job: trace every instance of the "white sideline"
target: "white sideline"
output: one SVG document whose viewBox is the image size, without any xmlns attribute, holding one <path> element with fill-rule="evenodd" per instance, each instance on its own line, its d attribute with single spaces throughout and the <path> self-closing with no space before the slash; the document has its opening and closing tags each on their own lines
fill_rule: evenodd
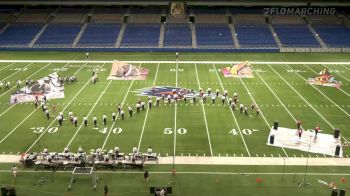
<svg viewBox="0 0 350 196">
<path fill-rule="evenodd" d="M 211 143 L 209 131 L 206 115 L 206 112 L 204 107 L 204 103 L 201 104 L 202 107 L 203 115 L 205 123 L 206 129 L 208 140 L 211 156 L 213 156 L 212 146 Z M 201 88 L 199 79 L 198 70 L 196 64 L 194 64 L 195 66 L 196 76 L 198 84 L 198 87 Z M 208 101 L 210 101 L 209 99 Z"/>
<path fill-rule="evenodd" d="M 229 105 L 229 108 L 236 124 L 240 135 L 245 147 L 249 157 L 252 155 L 250 153 L 247 145 L 244 138 L 239 125 L 234 113 L 231 107 Z M 225 90 L 223 84 L 219 75 L 216 67 L 214 63 L 212 65 L 214 69 L 218 79 L 223 92 Z M 228 98 L 226 98 L 226 101 L 228 101 Z"/>
<path fill-rule="evenodd" d="M 141 133 L 137 149 L 139 153 L 140 149 L 141 143 L 143 136 L 145 128 L 146 123 L 148 116 L 149 111 L 149 107 L 148 107 L 146 112 L 143 124 Z M 156 81 L 159 69 L 159 65 L 160 65 L 158 62 L 155 74 L 155 76 L 152 87 L 155 86 Z"/>
<path fill-rule="evenodd" d="M 54 123 L 58 120 L 54 119 L 40 135 L 26 151 L 26 153 L 29 153 L 27 152 L 33 148 L 33 147 L 41 138 L 47 131 L 52 125 Z M 90 78 L 80 89 L 76 94 L 68 103 L 61 111 L 64 112 L 74 100 L 81 92 L 90 82 Z M 85 63 L 84 66 L 83 66 L 77 70 L 74 74 L 74 75 L 78 73 L 87 63 Z M 103 64 L 104 65 L 100 66 L 98 71 L 97 72 L 105 65 Z"/>
<path fill-rule="evenodd" d="M 94 61 L 78 60 L 0 60 L 0 64 L 2 62 L 15 62 L 13 63 L 22 62 L 43 63 L 47 62 L 58 63 L 113 63 L 113 60 L 98 60 Z M 295 62 L 297 61 L 286 62 L 270 61 L 272 62 L 266 61 L 250 61 L 251 64 L 319 64 L 340 65 L 350 65 L 350 62 Z M 243 61 L 189 61 L 183 60 L 177 63 L 184 64 L 194 63 L 199 64 L 213 64 L 211 63 L 220 64 L 226 64 L 239 63 Z M 173 64 L 177 62 L 175 61 L 156 61 L 146 60 L 132 61 L 126 60 L 123 62 L 130 63 L 169 63 Z"/>
<path fill-rule="evenodd" d="M 305 166 L 308 160 L 308 166 L 350 166 L 350 158 L 300 158 L 268 157 L 219 157 L 215 156 L 211 157 L 193 156 L 176 156 L 175 164 L 182 165 L 241 165 L 248 166 L 246 165 L 261 166 L 268 166 L 266 165 L 275 166 L 281 166 L 285 165 L 290 166 Z M 0 163 L 19 163 L 22 155 L 0 155 Z M 158 164 L 157 162 L 149 161 L 145 162 L 145 164 L 153 165 L 157 164 L 162 165 L 168 165 L 173 164 L 173 156 L 168 156 L 166 157 L 159 157 Z"/>
</svg>

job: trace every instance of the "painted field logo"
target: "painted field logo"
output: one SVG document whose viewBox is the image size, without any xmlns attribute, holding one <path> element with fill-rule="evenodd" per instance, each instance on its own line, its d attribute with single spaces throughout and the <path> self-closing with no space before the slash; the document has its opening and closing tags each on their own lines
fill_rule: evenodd
<svg viewBox="0 0 350 196">
<path fill-rule="evenodd" d="M 323 69 L 319 74 L 319 75 L 313 78 L 309 78 L 307 81 L 308 83 L 312 85 L 316 85 L 332 87 L 340 88 L 341 86 L 341 82 L 335 80 L 335 79 L 330 73 L 328 69 Z"/>
<path fill-rule="evenodd" d="M 242 62 L 238 64 L 235 64 L 229 67 L 226 67 L 222 69 L 222 73 L 223 73 L 225 77 L 229 77 L 246 78 L 254 78 L 253 71 L 249 62 L 247 60 L 246 62 Z"/>
<path fill-rule="evenodd" d="M 169 94 L 173 99 L 173 95 L 177 94 L 178 95 L 180 99 L 185 97 L 188 98 L 199 97 L 201 96 L 200 93 L 192 89 L 187 89 L 179 87 L 167 86 L 153 86 L 155 87 L 150 87 L 139 89 L 132 92 L 134 92 L 138 94 L 136 95 L 142 96 L 161 97 L 165 96 L 163 97 L 167 98 Z M 210 96 L 216 96 L 215 93 L 210 93 Z M 207 96 L 208 96 L 208 93 L 203 93 Z"/>
<path fill-rule="evenodd" d="M 114 61 L 112 67 L 108 80 L 145 80 L 148 75 L 149 71 L 150 70 L 141 67 L 130 64 L 124 62 L 118 61 Z"/>
</svg>

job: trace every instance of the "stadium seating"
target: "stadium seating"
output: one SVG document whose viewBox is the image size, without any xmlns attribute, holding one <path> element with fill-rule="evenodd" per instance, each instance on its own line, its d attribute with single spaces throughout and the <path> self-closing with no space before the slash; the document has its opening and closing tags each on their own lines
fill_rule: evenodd
<svg viewBox="0 0 350 196">
<path fill-rule="evenodd" d="M 81 28 L 81 24 L 77 23 L 51 23 L 39 38 L 36 43 L 36 45 L 63 45 L 61 44 L 67 45 L 72 44 L 74 41 Z"/>
<path fill-rule="evenodd" d="M 196 15 L 196 23 L 227 23 L 226 18 L 226 16 L 225 15 L 213 14 L 200 14 Z"/>
<path fill-rule="evenodd" d="M 300 16 L 294 15 L 273 15 L 272 17 L 271 15 L 272 23 L 275 24 L 304 24 L 304 22 Z"/>
<path fill-rule="evenodd" d="M 192 41 L 191 30 L 189 24 L 166 24 L 165 28 L 164 39 L 164 46 L 190 46 L 192 45 Z"/>
<path fill-rule="evenodd" d="M 147 24 L 135 23 L 134 23 L 127 24 L 121 43 L 121 46 L 128 47 L 133 47 L 138 46 L 143 47 L 158 46 L 159 42 L 160 28 L 160 24 Z"/>
<path fill-rule="evenodd" d="M 256 24 L 252 25 L 246 24 L 238 24 L 234 26 L 236 27 L 235 28 L 237 35 L 238 40 L 241 47 L 277 47 L 277 46 L 273 37 L 268 27 L 268 25 L 264 24 Z"/>
<path fill-rule="evenodd" d="M 78 46 L 114 46 L 120 30 L 121 26 L 121 24 L 116 23 L 112 23 L 98 24 L 90 23 L 86 28 L 80 39 L 78 43 Z"/>
<path fill-rule="evenodd" d="M 14 23 L 9 26 L 8 26 L 5 31 L 0 34 L 0 45 L 11 45 L 9 44 L 16 45 L 24 45 L 29 44 L 38 32 L 39 32 L 43 25 L 42 23 Z"/>
<path fill-rule="evenodd" d="M 224 47 L 233 47 L 233 40 L 231 32 L 227 24 L 196 24 L 196 36 L 197 46 L 200 47 L 213 47 L 217 48 Z"/>
<path fill-rule="evenodd" d="M 273 27 L 283 46 L 286 47 L 320 47 L 319 43 L 317 41 L 306 25 L 302 24 L 274 24 Z"/>
<path fill-rule="evenodd" d="M 0 11 L 0 23 L 4 23 L 8 22 L 9 18 L 13 15 L 10 13 L 1 13 Z"/>
<path fill-rule="evenodd" d="M 233 21 L 237 24 L 265 24 L 265 17 L 263 15 L 259 14 L 237 14 L 233 16 Z"/>
<path fill-rule="evenodd" d="M 318 34 L 328 47 L 349 47 L 350 45 L 350 28 L 347 27 L 343 25 L 313 25 L 313 27 Z"/>
</svg>

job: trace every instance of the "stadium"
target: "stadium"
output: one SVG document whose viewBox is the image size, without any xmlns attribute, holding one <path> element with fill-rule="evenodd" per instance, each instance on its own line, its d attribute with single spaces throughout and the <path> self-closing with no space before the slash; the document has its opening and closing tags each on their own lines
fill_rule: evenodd
<svg viewBox="0 0 350 196">
<path fill-rule="evenodd" d="M 320 0 L 267 0 L 168 1 L 164 0 L 71 0 L 0 0 L 0 187 L 2 196 L 31 196 L 162 195 L 231 195 L 308 196 L 317 195 L 345 196 L 350 190 L 350 29 L 350 2 L 345 0 L 334 1 Z"/>
</svg>

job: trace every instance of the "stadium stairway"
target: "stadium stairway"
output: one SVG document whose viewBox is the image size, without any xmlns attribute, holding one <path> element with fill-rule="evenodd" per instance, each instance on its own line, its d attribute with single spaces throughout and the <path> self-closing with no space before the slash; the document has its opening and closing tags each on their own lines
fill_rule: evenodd
<svg viewBox="0 0 350 196">
<path fill-rule="evenodd" d="M 0 35 L 1 34 L 7 29 L 10 24 L 11 23 L 7 23 L 0 31 Z"/>
<path fill-rule="evenodd" d="M 165 25 L 163 22 L 160 27 L 160 31 L 159 42 L 159 47 L 162 48 L 164 43 L 164 35 Z"/>
<path fill-rule="evenodd" d="M 327 48 L 326 44 L 325 43 L 322 39 L 314 29 L 311 25 L 312 24 L 309 24 L 307 25 L 310 31 L 313 35 L 317 41 L 318 41 L 322 48 Z"/>
<path fill-rule="evenodd" d="M 88 24 L 89 23 L 84 23 L 84 24 L 81 29 L 79 33 L 77 35 L 72 45 L 73 49 L 74 48 L 78 45 L 76 44 L 78 43 L 86 28 Z"/>
<path fill-rule="evenodd" d="M 37 34 L 33 39 L 29 45 L 29 47 L 33 47 L 36 42 L 42 34 L 47 28 L 49 24 L 48 21 Z"/>
<path fill-rule="evenodd" d="M 192 48 L 197 48 L 196 34 L 196 30 L 195 25 L 194 23 L 191 23 L 190 26 L 192 34 Z"/>
<path fill-rule="evenodd" d="M 278 47 L 281 48 L 283 47 L 282 44 L 275 31 L 271 24 L 268 24 L 269 29 L 271 33 L 272 34 L 274 39 L 275 39 L 275 43 L 276 42 Z"/>
<path fill-rule="evenodd" d="M 229 28 L 231 31 L 232 37 L 234 41 L 234 44 L 235 48 L 240 48 L 239 41 L 239 39 L 238 41 L 236 34 L 237 36 L 234 26 L 234 24 L 229 24 Z"/>
<path fill-rule="evenodd" d="M 115 47 L 119 48 L 124 34 L 126 27 L 126 23 L 123 23 L 120 30 L 118 37 L 116 41 Z"/>
</svg>

